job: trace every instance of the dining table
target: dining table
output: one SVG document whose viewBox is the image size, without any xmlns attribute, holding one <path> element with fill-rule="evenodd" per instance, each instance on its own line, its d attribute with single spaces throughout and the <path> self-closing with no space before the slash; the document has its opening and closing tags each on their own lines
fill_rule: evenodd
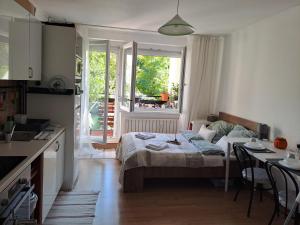
<svg viewBox="0 0 300 225">
<path fill-rule="evenodd" d="M 251 156 L 256 159 L 256 162 L 258 166 L 259 162 L 263 162 L 270 161 L 276 164 L 278 164 L 282 166 L 279 162 L 279 161 L 287 158 L 287 151 L 285 150 L 278 149 L 274 147 L 272 142 L 268 141 L 259 141 L 259 143 L 263 145 L 266 149 L 260 149 L 258 150 L 245 147 L 244 144 L 252 140 L 250 139 L 245 139 L 243 140 L 240 139 L 236 140 L 230 140 L 229 143 L 231 144 L 230 148 L 232 148 L 233 144 L 243 145 L 244 147 Z M 300 203 L 300 192 L 299 192 L 292 206 L 290 211 L 285 220 L 284 225 L 288 225 L 290 222 L 297 207 Z M 295 175 L 295 176 L 298 180 L 300 183 L 300 170 L 290 168 L 283 166 L 291 173 Z"/>
<path fill-rule="evenodd" d="M 246 149 L 251 156 L 256 159 L 256 163 L 258 166 L 259 162 L 265 162 L 268 160 L 276 160 L 278 161 L 282 159 L 286 158 L 287 152 L 288 151 L 284 150 L 278 149 L 274 147 L 273 142 L 266 140 L 255 140 L 259 143 L 261 144 L 266 148 L 262 150 L 256 150 Z M 233 138 L 227 137 L 225 142 L 223 143 L 228 146 L 226 146 L 227 151 L 226 154 L 226 162 L 225 179 L 225 183 L 224 187 L 226 192 L 228 192 L 230 172 L 229 174 L 230 163 L 231 159 L 234 159 L 235 157 L 233 153 L 233 144 L 239 144 L 243 145 L 244 143 L 251 142 L 251 138 Z"/>
</svg>

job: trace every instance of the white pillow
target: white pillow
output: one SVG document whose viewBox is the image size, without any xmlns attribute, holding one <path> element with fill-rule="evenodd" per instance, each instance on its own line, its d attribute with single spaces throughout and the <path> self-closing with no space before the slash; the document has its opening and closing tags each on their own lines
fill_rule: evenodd
<svg viewBox="0 0 300 225">
<path fill-rule="evenodd" d="M 222 148 L 222 149 L 225 153 L 226 154 L 227 154 L 228 144 L 228 140 L 227 136 L 223 136 L 216 144 L 217 145 Z"/>
<path fill-rule="evenodd" d="M 207 126 L 203 125 L 202 125 L 198 133 L 199 133 L 200 136 L 206 140 L 208 140 L 210 143 L 216 134 L 216 131 L 215 130 L 211 130 L 205 127 Z"/>
</svg>

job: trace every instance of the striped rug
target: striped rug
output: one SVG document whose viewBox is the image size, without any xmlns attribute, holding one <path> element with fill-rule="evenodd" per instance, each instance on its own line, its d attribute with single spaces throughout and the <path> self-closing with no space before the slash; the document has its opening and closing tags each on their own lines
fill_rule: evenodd
<svg viewBox="0 0 300 225">
<path fill-rule="evenodd" d="M 92 225 L 94 220 L 95 214 L 95 210 L 98 197 L 99 193 L 91 192 L 60 192 L 57 197 L 48 215 L 43 224 L 46 225 Z"/>
</svg>

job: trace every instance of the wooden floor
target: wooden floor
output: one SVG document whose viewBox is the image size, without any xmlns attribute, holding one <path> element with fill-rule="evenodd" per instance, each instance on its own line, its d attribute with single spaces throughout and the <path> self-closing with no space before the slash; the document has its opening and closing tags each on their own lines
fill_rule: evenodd
<svg viewBox="0 0 300 225">
<path fill-rule="evenodd" d="M 199 182 L 191 181 L 168 181 L 158 184 L 155 182 L 147 182 L 144 193 L 122 193 L 118 180 L 120 167 L 119 162 L 113 159 L 85 159 L 80 161 L 80 174 L 75 190 L 87 190 L 101 191 L 97 204 L 95 224 L 100 225 L 201 225 L 233 225 L 237 224 L 244 225 L 266 225 L 269 219 L 273 208 L 273 203 L 270 197 L 265 197 L 263 202 L 259 202 L 258 196 L 255 197 L 251 218 L 246 217 L 249 195 L 248 191 L 242 191 L 237 202 L 233 202 L 234 189 L 225 194 L 222 188 L 215 188 L 206 181 Z M 274 225 L 284 224 L 282 219 L 276 219 Z"/>
</svg>

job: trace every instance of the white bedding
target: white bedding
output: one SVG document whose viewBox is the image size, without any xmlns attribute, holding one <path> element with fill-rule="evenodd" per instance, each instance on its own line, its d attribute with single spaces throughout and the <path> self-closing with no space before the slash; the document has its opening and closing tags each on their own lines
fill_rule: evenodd
<svg viewBox="0 0 300 225">
<path fill-rule="evenodd" d="M 140 167 L 188 167 L 192 168 L 205 167 L 218 167 L 224 165 L 224 157 L 219 155 L 211 155 L 207 156 L 202 154 L 194 145 L 190 143 L 181 135 L 177 135 L 177 139 L 181 142 L 181 145 L 168 144 L 168 148 L 160 151 L 154 151 L 146 148 L 145 146 L 150 143 L 164 143 L 168 140 L 174 140 L 174 134 L 156 134 L 155 138 L 147 140 L 142 140 L 135 137 L 136 132 L 132 132 L 122 136 L 122 140 L 117 151 L 117 158 L 122 162 L 120 178 L 121 184 L 123 181 L 124 172 L 129 169 Z"/>
</svg>

